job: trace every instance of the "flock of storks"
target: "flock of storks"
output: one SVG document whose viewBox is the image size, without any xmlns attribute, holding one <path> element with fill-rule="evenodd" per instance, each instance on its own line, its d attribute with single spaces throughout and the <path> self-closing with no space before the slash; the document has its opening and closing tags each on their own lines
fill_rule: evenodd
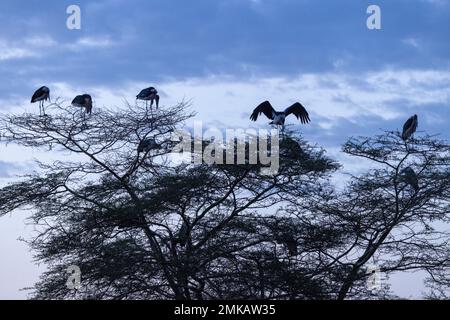
<svg viewBox="0 0 450 320">
<path fill-rule="evenodd" d="M 251 121 L 257 121 L 258 117 L 263 114 L 272 121 L 269 124 L 284 128 L 286 117 L 293 113 L 302 124 L 306 124 L 311 121 L 308 113 L 304 106 L 298 102 L 295 103 L 283 111 L 276 111 L 269 101 L 265 101 L 256 107 L 250 117 Z M 157 90 L 152 86 L 141 91 L 136 97 L 137 100 L 142 100 L 146 102 L 146 108 L 148 108 L 148 101 L 150 101 L 150 109 L 156 101 L 156 107 L 158 110 L 160 97 Z M 45 116 L 44 102 L 50 99 L 50 89 L 44 85 L 34 93 L 31 99 L 31 103 L 39 102 L 40 114 Z M 84 108 L 83 119 L 87 113 L 89 116 L 92 112 L 92 97 L 88 94 L 83 94 L 75 97 L 72 102 L 72 106 Z M 407 120 L 403 127 L 402 138 L 405 142 L 409 140 L 417 130 L 418 122 L 418 116 L 414 115 Z M 402 180 L 412 186 L 416 193 L 419 188 L 419 184 L 417 175 L 411 167 L 407 167 L 401 171 Z M 160 147 L 153 138 L 148 138 L 141 141 L 138 147 L 138 153 L 147 152 Z"/>
<path fill-rule="evenodd" d="M 151 110 L 155 101 L 157 110 L 159 107 L 159 103 L 160 97 L 157 90 L 153 87 L 148 87 L 150 88 L 143 89 L 136 97 L 137 100 L 142 100 L 146 102 L 146 110 L 148 107 L 148 101 L 151 102 L 150 106 Z M 36 90 L 31 99 L 31 103 L 39 102 L 40 115 L 45 117 L 44 101 L 50 101 L 50 90 L 47 86 L 43 86 Z M 92 99 L 91 95 L 87 94 L 83 94 L 81 95 L 77 95 L 72 101 L 72 106 L 79 107 L 84 109 L 83 116 L 83 120 L 85 120 L 86 114 L 89 115 L 92 113 Z M 138 153 L 147 152 L 154 149 L 156 149 L 160 146 L 152 138 L 148 138 L 141 141 L 138 147 Z"/>
<path fill-rule="evenodd" d="M 46 101 L 50 101 L 50 90 L 47 86 L 43 86 L 35 91 L 31 99 L 31 103 L 39 102 L 40 115 L 45 115 L 44 102 Z M 160 98 L 157 91 L 154 87 L 148 87 L 150 88 L 143 89 L 136 97 L 137 100 L 142 100 L 146 101 L 146 108 L 149 100 L 151 103 L 150 107 L 152 108 L 154 102 L 156 101 L 156 107 L 158 110 L 159 104 L 159 100 Z M 79 95 L 74 98 L 71 104 L 76 107 L 84 108 L 86 114 L 92 114 L 92 97 L 88 94 L 82 94 L 84 95 Z"/>
</svg>

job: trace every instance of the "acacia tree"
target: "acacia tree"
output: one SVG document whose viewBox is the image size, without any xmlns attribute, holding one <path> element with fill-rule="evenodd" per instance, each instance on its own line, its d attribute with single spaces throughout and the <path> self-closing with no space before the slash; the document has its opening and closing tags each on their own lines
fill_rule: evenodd
<svg viewBox="0 0 450 320">
<path fill-rule="evenodd" d="M 0 119 L 0 131 L 7 142 L 44 150 L 50 149 L 60 158 L 54 162 L 39 162 L 37 171 L 0 190 L 0 216 L 21 207 L 31 209 L 31 219 L 38 227 L 39 232 L 30 242 L 37 260 L 49 267 L 34 288 L 33 297 L 37 299 L 239 299 L 309 299 L 390 298 L 388 288 L 374 293 L 366 287 L 367 263 L 375 263 L 383 274 L 420 270 L 428 272 L 432 298 L 445 297 L 448 291 L 449 242 L 448 223 L 450 181 L 449 177 L 449 143 L 426 135 L 407 142 L 402 141 L 398 133 L 390 132 L 371 138 L 350 139 L 342 148 L 345 153 L 365 160 L 369 169 L 361 175 L 352 177 L 344 191 L 337 191 L 328 178 L 339 166 L 320 149 L 307 144 L 303 139 L 289 132 L 284 136 L 279 147 L 280 169 L 273 175 L 263 175 L 260 164 L 251 164 L 248 158 L 240 165 L 171 162 L 172 146 L 171 136 L 192 114 L 183 103 L 151 114 L 136 106 L 121 110 L 99 110 L 84 122 L 72 109 L 55 105 L 47 118 L 32 115 L 6 116 Z M 81 290 L 67 288 L 67 266 L 79 266 L 82 272 Z M 139 153 L 138 146 L 146 138 L 153 138 L 152 148 Z M 418 186 L 405 175 L 405 168 L 412 168 L 418 176 Z M 251 148 L 247 142 L 243 142 L 247 151 Z M 202 153 L 209 144 L 203 143 Z M 238 158 L 234 147 L 231 152 Z"/>
<path fill-rule="evenodd" d="M 299 139 L 292 140 L 298 147 L 282 146 L 280 171 L 270 176 L 260 174 L 261 165 L 237 165 L 177 164 L 170 161 L 171 134 L 192 115 L 183 103 L 151 114 L 136 106 L 120 110 L 100 109 L 84 122 L 73 109 L 56 104 L 51 109 L 49 117 L 39 117 L 31 114 L 3 116 L 0 120 L 0 129 L 6 142 L 43 150 L 50 149 L 61 158 L 53 163 L 37 161 L 39 170 L 0 190 L 0 216 L 22 207 L 32 211 L 31 219 L 38 227 L 39 232 L 30 242 L 37 261 L 45 263 L 48 268 L 34 288 L 33 298 L 40 299 L 92 298 L 99 299 L 191 299 L 281 297 L 287 293 L 283 285 L 274 284 L 274 289 L 263 287 L 264 278 L 269 276 L 270 270 L 265 270 L 257 258 L 268 242 L 275 240 L 293 248 L 278 235 L 265 236 L 271 229 L 263 209 L 276 208 L 282 202 L 305 199 L 316 193 L 320 193 L 322 183 L 337 166 L 320 151 Z M 82 270 L 82 288 L 75 291 L 66 286 L 67 277 L 66 270 L 71 265 L 77 265 Z M 152 138 L 156 143 L 151 150 L 138 154 L 138 146 L 145 138 Z M 259 283 L 249 283 L 250 264 L 257 267 Z M 234 289 L 227 280 L 234 276 L 240 284 Z M 241 274 L 234 272 L 242 269 L 248 263 L 249 269 Z M 308 280 L 309 287 L 313 287 L 314 282 Z M 314 295 L 313 291 L 302 296 Z"/>
<path fill-rule="evenodd" d="M 360 175 L 352 177 L 345 190 L 328 194 L 322 198 L 312 198 L 309 202 L 301 204 L 296 203 L 289 208 L 289 212 L 302 220 L 304 224 L 316 226 L 331 226 L 347 233 L 340 233 L 339 247 L 319 247 L 310 254 L 315 257 L 310 257 L 323 272 L 324 278 L 336 299 L 376 297 L 387 298 L 386 289 L 375 292 L 368 291 L 366 283 L 371 274 L 366 268 L 368 264 L 376 264 L 385 278 L 394 273 L 421 270 L 427 272 L 431 277 L 430 281 L 441 294 L 448 288 L 448 273 L 450 265 L 449 247 L 450 235 L 448 231 L 450 207 L 450 147 L 449 143 L 427 135 L 415 138 L 407 142 L 403 141 L 398 132 L 387 132 L 372 138 L 352 138 L 343 147 L 344 153 L 365 160 L 369 169 Z M 417 182 L 408 175 L 410 168 L 415 172 Z"/>
</svg>

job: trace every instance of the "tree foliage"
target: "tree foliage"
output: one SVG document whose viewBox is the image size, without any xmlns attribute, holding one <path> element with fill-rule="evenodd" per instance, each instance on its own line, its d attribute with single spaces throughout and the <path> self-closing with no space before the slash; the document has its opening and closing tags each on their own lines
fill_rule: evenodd
<svg viewBox="0 0 450 320">
<path fill-rule="evenodd" d="M 343 152 L 365 160 L 368 170 L 361 175 L 351 177 L 346 187 L 339 191 L 331 182 L 331 176 L 341 167 L 321 149 L 311 145 L 295 134 L 287 133 L 280 142 L 280 168 L 275 175 L 263 175 L 260 165 L 245 164 L 239 165 L 175 162 L 172 157 L 172 135 L 193 114 L 185 103 L 151 113 L 134 105 L 118 110 L 99 109 L 84 122 L 71 108 L 55 105 L 47 118 L 29 114 L 4 116 L 0 120 L 0 129 L 6 142 L 43 150 L 51 150 L 61 158 L 53 162 L 37 161 L 39 170 L 0 190 L 0 216 L 22 207 L 30 209 L 32 221 L 38 226 L 39 233 L 29 241 L 36 259 L 49 267 L 34 288 L 32 298 L 39 299 L 311 299 L 382 298 L 390 297 L 389 287 L 374 292 L 367 289 L 367 265 L 375 261 L 385 276 L 396 272 L 422 270 L 428 272 L 434 297 L 444 295 L 448 286 L 449 246 L 448 222 L 450 183 L 450 148 L 449 143 L 430 136 L 417 137 L 405 144 L 397 132 L 387 132 L 374 138 L 352 138 L 343 146 Z M 83 273 L 81 290 L 70 290 L 66 284 L 69 265 L 78 265 Z M 403 174 L 407 166 L 417 173 L 419 188 L 413 188 Z M 140 142 L 148 138 L 154 139 L 158 146 L 143 153 L 136 152 Z"/>
</svg>

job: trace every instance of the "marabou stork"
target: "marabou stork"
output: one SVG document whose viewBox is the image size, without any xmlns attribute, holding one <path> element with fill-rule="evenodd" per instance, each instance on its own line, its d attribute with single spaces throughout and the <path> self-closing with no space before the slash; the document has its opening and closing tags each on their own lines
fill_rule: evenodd
<svg viewBox="0 0 450 320">
<path fill-rule="evenodd" d="M 405 122 L 405 123 L 403 127 L 402 138 L 405 142 L 406 141 L 416 132 L 418 125 L 418 117 L 419 116 L 415 115 L 411 117 Z"/>
<path fill-rule="evenodd" d="M 84 95 L 79 95 L 74 98 L 72 102 L 72 105 L 76 107 L 84 108 L 83 119 L 84 121 L 87 113 L 89 116 L 92 112 L 92 97 L 88 94 L 82 94 Z"/>
<path fill-rule="evenodd" d="M 154 101 L 156 101 L 156 108 L 157 110 L 159 106 L 159 102 L 160 96 L 159 98 L 158 91 L 153 87 L 148 87 L 150 88 L 143 89 L 136 97 L 137 100 L 142 100 L 146 101 L 146 110 L 148 107 L 148 101 L 152 102 L 151 103 L 150 106 L 151 110 L 152 108 Z"/>
<path fill-rule="evenodd" d="M 36 90 L 31 99 L 31 103 L 39 102 L 40 116 L 45 115 L 44 102 L 45 101 L 49 100 L 50 102 L 50 90 L 48 87 L 44 86 L 43 86 Z"/>
<path fill-rule="evenodd" d="M 283 111 L 276 111 L 272 106 L 269 101 L 265 101 L 255 108 L 250 118 L 252 121 L 256 121 L 262 112 L 268 119 L 273 120 L 269 124 L 280 126 L 282 127 L 282 131 L 284 131 L 285 118 L 291 114 L 294 114 L 301 122 L 303 124 L 309 123 L 311 121 L 308 113 L 304 107 L 298 102 L 295 103 Z"/>
</svg>

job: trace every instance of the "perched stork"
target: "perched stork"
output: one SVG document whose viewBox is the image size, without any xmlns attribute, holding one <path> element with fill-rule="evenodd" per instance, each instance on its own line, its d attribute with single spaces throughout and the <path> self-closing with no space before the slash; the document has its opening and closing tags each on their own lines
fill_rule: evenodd
<svg viewBox="0 0 450 320">
<path fill-rule="evenodd" d="M 151 102 L 150 107 L 151 109 L 155 100 L 156 102 L 156 108 L 157 110 L 159 106 L 159 102 L 160 96 L 159 98 L 158 92 L 154 87 L 151 87 L 144 89 L 137 95 L 136 99 L 138 100 L 142 100 L 146 101 L 146 110 L 148 106 L 148 101 L 150 101 Z"/>
<path fill-rule="evenodd" d="M 256 121 L 261 113 L 263 113 L 269 119 L 273 121 L 268 124 L 282 126 L 282 131 L 284 130 L 285 118 L 291 114 L 294 114 L 301 122 L 303 124 L 309 123 L 311 121 L 308 113 L 304 107 L 298 102 L 295 103 L 282 112 L 276 111 L 272 106 L 269 101 L 265 101 L 255 108 L 255 109 L 250 117 L 251 121 Z"/>
<path fill-rule="evenodd" d="M 290 257 L 291 256 L 297 256 L 298 254 L 298 244 L 294 237 L 291 235 L 287 233 L 283 233 L 283 234 L 276 236 L 276 243 L 284 245 L 287 249 Z"/>
<path fill-rule="evenodd" d="M 183 223 L 179 231 L 177 236 L 177 240 L 181 247 L 185 247 L 189 237 L 189 225 L 188 225 L 190 222 L 189 216 L 185 221 L 183 218 Z"/>
<path fill-rule="evenodd" d="M 72 102 L 72 105 L 76 107 L 79 107 L 84 108 L 83 119 L 85 119 L 85 115 L 88 114 L 90 115 L 92 112 L 92 99 L 90 95 L 88 94 L 82 94 L 84 95 L 79 95 L 74 98 Z"/>
<path fill-rule="evenodd" d="M 416 192 L 418 192 L 419 188 L 419 182 L 418 177 L 415 171 L 410 167 L 407 167 L 401 171 L 401 175 L 402 181 L 403 181 L 411 186 L 415 191 Z"/>
<path fill-rule="evenodd" d="M 415 115 L 411 117 L 405 122 L 405 123 L 403 127 L 402 138 L 405 142 L 406 141 L 415 133 L 418 126 L 418 117 L 419 116 Z"/>
<path fill-rule="evenodd" d="M 137 150 L 138 154 L 142 153 L 143 152 L 148 152 L 155 149 L 159 149 L 160 147 L 160 145 L 152 138 L 148 138 L 146 139 L 145 139 L 140 142 Z"/>
<path fill-rule="evenodd" d="M 39 102 L 40 116 L 45 115 L 44 102 L 45 101 L 49 100 L 50 102 L 50 90 L 48 87 L 44 86 L 42 86 L 42 87 L 37 90 L 36 90 L 31 99 L 31 103 Z"/>
</svg>

